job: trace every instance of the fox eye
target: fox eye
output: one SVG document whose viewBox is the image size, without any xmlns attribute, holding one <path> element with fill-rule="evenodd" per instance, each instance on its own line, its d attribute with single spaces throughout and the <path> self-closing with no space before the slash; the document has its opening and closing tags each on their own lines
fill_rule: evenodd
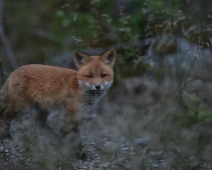
<svg viewBox="0 0 212 170">
<path fill-rule="evenodd" d="M 89 78 L 92 78 L 92 75 L 85 75 Z"/>
<path fill-rule="evenodd" d="M 106 74 L 101 74 L 101 77 L 106 77 Z"/>
</svg>

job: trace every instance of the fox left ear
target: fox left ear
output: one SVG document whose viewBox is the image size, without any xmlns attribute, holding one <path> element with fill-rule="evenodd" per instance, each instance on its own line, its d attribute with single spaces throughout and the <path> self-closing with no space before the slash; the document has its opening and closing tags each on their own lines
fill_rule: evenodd
<svg viewBox="0 0 212 170">
<path fill-rule="evenodd" d="M 101 59 L 103 62 L 111 67 L 113 67 L 115 63 L 116 57 L 116 52 L 114 48 L 111 49 L 104 53 L 101 57 Z"/>
<path fill-rule="evenodd" d="M 74 58 L 75 64 L 78 69 L 82 66 L 86 64 L 90 61 L 90 57 L 86 54 L 79 51 L 80 50 L 75 50 L 74 53 Z"/>
</svg>

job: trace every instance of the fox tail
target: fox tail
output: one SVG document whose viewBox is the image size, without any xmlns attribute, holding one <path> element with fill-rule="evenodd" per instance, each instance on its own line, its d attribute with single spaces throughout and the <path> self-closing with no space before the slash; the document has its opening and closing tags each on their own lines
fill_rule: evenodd
<svg viewBox="0 0 212 170">
<path fill-rule="evenodd" d="M 0 118 L 3 112 L 6 108 L 8 103 L 9 97 L 9 95 L 8 90 L 9 86 L 8 79 L 4 84 L 0 90 Z"/>
<path fill-rule="evenodd" d="M 0 59 L 0 73 L 1 79 L 0 77 L 1 81 L 1 86 L 0 87 L 3 86 L 4 82 L 4 76 L 2 66 L 2 61 Z"/>
</svg>

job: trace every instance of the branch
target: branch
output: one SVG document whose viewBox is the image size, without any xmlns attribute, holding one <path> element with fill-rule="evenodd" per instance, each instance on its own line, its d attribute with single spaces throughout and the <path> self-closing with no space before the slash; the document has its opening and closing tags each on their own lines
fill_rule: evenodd
<svg viewBox="0 0 212 170">
<path fill-rule="evenodd" d="M 15 55 L 13 51 L 10 43 L 8 38 L 7 37 L 4 32 L 3 23 L 3 10 L 4 0 L 0 0 L 0 40 L 1 40 L 7 55 L 9 58 L 12 68 L 15 69 L 18 67 L 18 63 L 17 63 Z"/>
</svg>

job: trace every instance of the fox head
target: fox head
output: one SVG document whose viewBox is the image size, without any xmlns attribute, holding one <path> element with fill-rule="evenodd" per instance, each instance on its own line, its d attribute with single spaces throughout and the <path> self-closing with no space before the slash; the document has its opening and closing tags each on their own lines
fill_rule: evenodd
<svg viewBox="0 0 212 170">
<path fill-rule="evenodd" d="M 113 76 L 114 72 L 113 73 L 113 68 L 116 58 L 116 53 L 115 49 L 110 49 L 102 55 L 100 56 L 90 56 L 77 50 L 75 50 L 74 59 L 76 66 L 78 70 L 77 73 L 77 77 L 79 85 L 81 86 L 83 90 L 88 91 L 96 92 L 107 91 L 112 84 L 113 80 Z"/>
</svg>

